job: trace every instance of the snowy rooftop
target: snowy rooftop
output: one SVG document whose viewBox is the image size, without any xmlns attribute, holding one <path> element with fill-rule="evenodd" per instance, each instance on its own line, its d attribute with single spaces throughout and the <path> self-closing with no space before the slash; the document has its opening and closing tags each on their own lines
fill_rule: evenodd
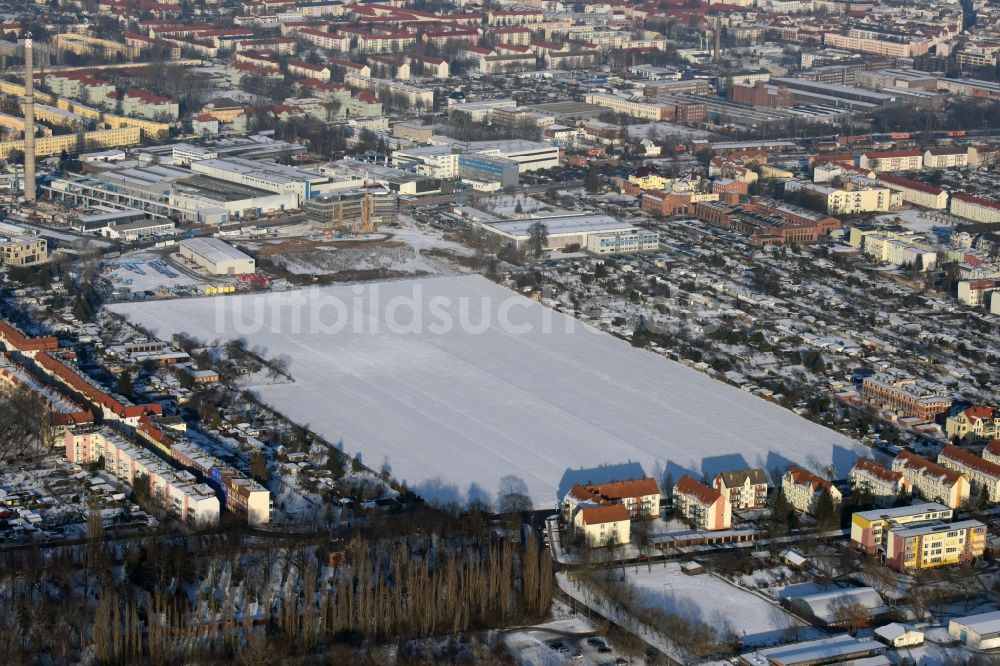
<svg viewBox="0 0 1000 666">
<path fill-rule="evenodd" d="M 994 611 L 965 617 L 952 619 L 949 623 L 970 629 L 982 638 L 989 636 L 1000 635 L 1000 611 Z"/>
<path fill-rule="evenodd" d="M 487 226 L 512 236 L 528 236 L 530 227 L 536 223 L 544 224 L 549 235 L 558 234 L 591 233 L 595 232 L 634 228 L 632 224 L 621 222 L 607 215 L 576 215 L 574 216 L 544 217 L 534 217 L 508 221 L 490 222 Z"/>
</svg>

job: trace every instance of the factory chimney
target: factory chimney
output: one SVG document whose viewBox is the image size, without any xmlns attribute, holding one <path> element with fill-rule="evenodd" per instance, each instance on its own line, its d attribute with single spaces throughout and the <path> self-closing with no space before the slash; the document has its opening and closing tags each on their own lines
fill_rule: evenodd
<svg viewBox="0 0 1000 666">
<path fill-rule="evenodd" d="M 721 60 L 721 16 L 717 15 L 715 20 L 714 39 L 714 62 L 719 63 Z"/>
<path fill-rule="evenodd" d="M 29 203 L 34 203 L 36 197 L 35 184 L 35 146 L 34 139 L 35 132 L 34 123 L 33 68 L 32 37 L 30 33 L 26 33 L 24 44 L 25 66 L 24 89 L 25 96 L 24 115 L 25 128 L 24 145 L 24 200 Z"/>
</svg>

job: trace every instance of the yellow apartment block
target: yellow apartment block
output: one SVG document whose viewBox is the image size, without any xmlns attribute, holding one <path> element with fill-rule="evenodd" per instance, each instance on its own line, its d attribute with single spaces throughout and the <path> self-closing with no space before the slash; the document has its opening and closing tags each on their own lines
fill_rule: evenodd
<svg viewBox="0 0 1000 666">
<path fill-rule="evenodd" d="M 139 56 L 141 50 L 123 43 L 74 33 L 55 34 L 54 42 L 56 49 L 67 51 L 82 55 L 100 52 L 109 55 L 121 54 L 130 59 Z"/>
<path fill-rule="evenodd" d="M 126 127 L 117 129 L 99 130 L 90 132 L 35 138 L 36 156 L 58 155 L 64 150 L 71 152 L 140 144 L 141 134 L 139 127 Z M 11 152 L 17 150 L 24 151 L 24 139 L 12 141 L 0 142 L 0 159 L 6 159 Z"/>
<path fill-rule="evenodd" d="M 911 571 L 969 562 L 984 555 L 987 533 L 986 525 L 973 519 L 951 523 L 942 523 L 920 526 L 890 529 L 886 543 L 886 564 L 899 571 Z"/>
<path fill-rule="evenodd" d="M 36 90 L 34 96 L 36 102 L 52 105 L 58 108 L 105 124 L 112 129 L 117 129 L 134 127 L 140 129 L 145 136 L 152 138 L 161 138 L 169 132 L 169 124 L 142 119 L 115 115 L 69 100 Z M 24 97 L 24 86 L 6 81 L 0 81 L 0 93 Z M 43 120 L 38 115 L 38 109 L 36 106 L 36 118 Z"/>
</svg>

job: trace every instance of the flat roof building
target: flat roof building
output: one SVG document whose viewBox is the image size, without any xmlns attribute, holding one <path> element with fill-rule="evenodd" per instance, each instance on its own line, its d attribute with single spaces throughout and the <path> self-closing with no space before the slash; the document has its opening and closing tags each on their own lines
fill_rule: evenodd
<svg viewBox="0 0 1000 666">
<path fill-rule="evenodd" d="M 256 268 L 254 259 L 230 245 L 216 238 L 193 238 L 181 241 L 179 245 L 180 255 L 210 273 L 217 275 L 235 275 L 255 272 Z"/>
</svg>

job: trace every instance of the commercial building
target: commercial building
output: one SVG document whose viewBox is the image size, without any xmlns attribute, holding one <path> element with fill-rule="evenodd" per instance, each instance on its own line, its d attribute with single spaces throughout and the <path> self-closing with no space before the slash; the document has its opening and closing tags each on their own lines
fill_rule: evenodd
<svg viewBox="0 0 1000 666">
<path fill-rule="evenodd" d="M 303 207 L 303 211 L 310 223 L 320 228 L 363 233 L 374 231 L 376 227 L 393 224 L 398 220 L 399 200 L 397 196 L 381 186 L 326 193 L 306 202 Z"/>
<path fill-rule="evenodd" d="M 889 528 L 918 523 L 951 521 L 953 514 L 953 510 L 939 503 L 924 503 L 915 505 L 856 512 L 852 516 L 850 538 L 852 547 L 869 555 L 875 555 L 883 552 Z"/>
<path fill-rule="evenodd" d="M 1000 646 L 1000 611 L 993 611 L 966 617 L 951 619 L 948 626 L 949 635 L 969 647 L 978 650 L 992 650 Z"/>
<path fill-rule="evenodd" d="M 1000 223 L 1000 201 L 991 200 L 973 196 L 963 193 L 953 193 L 951 197 L 950 213 L 955 216 L 982 223 Z"/>
<path fill-rule="evenodd" d="M 197 483 L 196 477 L 189 472 L 175 469 L 152 453 L 130 442 L 109 428 L 91 426 L 67 431 L 65 439 L 66 458 L 70 463 L 93 464 L 103 459 L 105 470 L 134 487 L 139 476 L 147 480 L 151 500 L 184 522 L 194 526 L 213 526 L 219 522 L 220 505 L 214 490 L 206 484 Z"/>
<path fill-rule="evenodd" d="M 963 439 L 970 435 L 979 440 L 1000 440 L 1000 409 L 986 406 L 974 406 L 966 409 L 953 416 L 949 416 L 946 421 L 945 431 L 949 438 L 956 438 Z M 1000 463 L 1000 455 L 997 455 L 995 461 L 987 455 L 995 455 L 990 449 L 994 445 L 992 441 L 984 452 L 983 457 L 994 462 Z M 996 454 L 1000 454 L 998 449 Z M 999 445 L 995 448 L 1000 449 Z"/>
<path fill-rule="evenodd" d="M 661 493 L 656 480 L 650 477 L 586 485 L 575 484 L 563 500 L 562 511 L 564 520 L 571 523 L 579 511 L 589 506 L 605 506 L 620 505 L 625 507 L 631 519 L 659 518 Z"/>
<path fill-rule="evenodd" d="M 659 248 L 659 234 L 640 228 L 605 215 L 577 215 L 553 217 L 533 217 L 514 220 L 492 220 L 479 223 L 478 230 L 484 238 L 520 250 L 527 250 L 531 243 L 533 225 L 542 225 L 546 233 L 545 250 L 563 250 L 569 248 L 586 249 L 604 254 L 611 253 L 610 248 L 619 248 L 623 252 L 633 252 L 655 250 Z"/>
<path fill-rule="evenodd" d="M 48 258 L 47 241 L 36 232 L 29 229 L 6 223 L 0 223 L 0 265 L 20 267 L 34 265 L 46 262 Z"/>
<path fill-rule="evenodd" d="M 465 180 L 492 182 L 498 183 L 500 188 L 516 186 L 519 178 L 520 168 L 517 162 L 501 157 L 494 157 L 482 154 L 461 154 L 458 158 L 459 177 Z"/>
<path fill-rule="evenodd" d="M 839 505 L 842 500 L 842 493 L 829 481 L 820 477 L 813 473 L 798 467 L 792 466 L 783 474 L 781 491 L 790 504 L 798 511 L 811 514 L 815 511 L 817 504 L 824 493 L 828 493 L 834 505 Z"/>
<path fill-rule="evenodd" d="M 599 93 L 593 93 L 585 96 L 584 101 L 588 104 L 599 105 L 617 113 L 655 122 L 673 118 L 675 111 L 673 105 L 662 103 L 651 103 L 644 101 L 630 99 L 611 94 Z"/>
<path fill-rule="evenodd" d="M 934 422 L 939 415 L 948 412 L 954 400 L 944 387 L 913 378 L 882 372 L 864 378 L 862 384 L 862 395 L 871 403 L 881 408 L 893 410 L 901 415 L 915 417 L 926 422 Z"/>
<path fill-rule="evenodd" d="M 716 475 L 713 480 L 713 488 L 722 495 L 734 510 L 745 510 L 763 508 L 767 505 L 768 479 L 763 469 L 754 469 L 723 472 Z"/>
<path fill-rule="evenodd" d="M 181 256 L 211 274 L 216 275 L 234 275 L 252 273 L 256 270 L 254 259 L 230 245 L 216 238 L 200 237 L 182 240 L 179 244 L 179 252 Z"/>
<path fill-rule="evenodd" d="M 494 141 L 472 142 L 465 147 L 462 154 L 474 154 L 496 157 L 512 161 L 518 165 L 519 173 L 524 173 L 552 168 L 559 165 L 559 148 L 547 143 L 516 139 L 505 141 Z"/>
<path fill-rule="evenodd" d="M 985 552 L 987 528 L 984 524 L 976 520 L 966 520 L 952 523 L 942 523 L 902 528 L 895 528 L 888 531 L 885 546 L 885 560 L 887 565 L 899 571 L 909 572 L 949 565 L 969 562 L 982 556 Z"/>
<path fill-rule="evenodd" d="M 889 507 L 912 492 L 911 484 L 901 472 L 891 470 L 869 459 L 861 458 L 851 469 L 849 476 L 853 492 L 856 498 L 859 494 L 866 494 L 879 507 Z"/>
<path fill-rule="evenodd" d="M 191 162 L 191 170 L 217 180 L 222 180 L 273 193 L 294 195 L 297 205 L 332 188 L 333 184 L 326 176 L 275 163 L 262 162 L 239 157 L 228 157 L 215 159 L 202 159 Z"/>
<path fill-rule="evenodd" d="M 901 451 L 892 462 L 892 470 L 903 473 L 912 486 L 914 493 L 926 501 L 939 502 L 952 509 L 958 509 L 967 504 L 970 492 L 970 484 L 961 474 L 906 451 Z"/>
<path fill-rule="evenodd" d="M 706 530 L 710 531 L 728 529 L 732 526 L 732 508 L 729 502 L 717 491 L 695 480 L 687 475 L 683 475 L 673 488 L 673 507 L 678 512 L 698 530 Z"/>
<path fill-rule="evenodd" d="M 978 495 L 985 494 L 989 502 L 995 502 L 1000 501 L 1000 465 L 954 445 L 949 445 L 938 455 L 938 463 L 944 467 L 958 472 L 970 482 L 970 492 L 974 492 Z"/>
</svg>

